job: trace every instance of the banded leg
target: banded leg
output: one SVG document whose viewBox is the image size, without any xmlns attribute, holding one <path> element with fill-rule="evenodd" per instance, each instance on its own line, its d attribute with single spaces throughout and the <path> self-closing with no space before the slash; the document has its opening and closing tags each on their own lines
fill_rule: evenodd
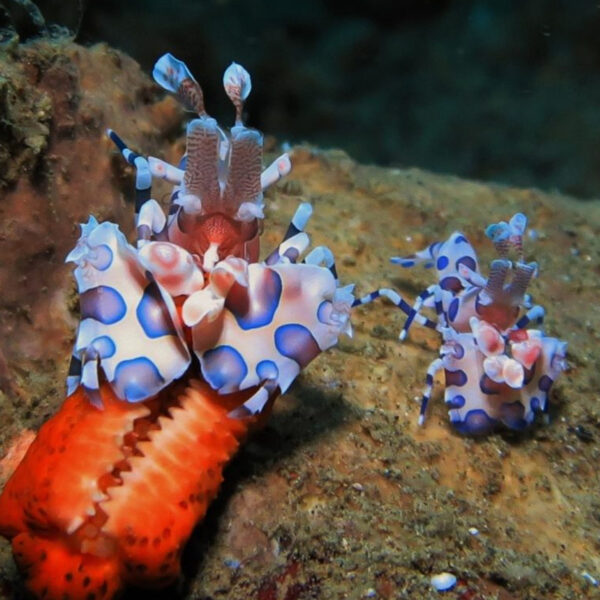
<svg viewBox="0 0 600 600">
<path fill-rule="evenodd" d="M 285 234 L 281 242 L 277 248 L 271 252 L 265 260 L 265 264 L 270 265 L 281 263 L 283 255 L 291 262 L 295 262 L 300 254 L 306 250 L 308 243 L 304 244 L 309 241 L 307 235 L 303 233 L 307 223 L 312 214 L 312 206 L 308 203 L 301 203 L 296 210 Z M 296 255 L 295 249 L 298 251 Z"/>
<path fill-rule="evenodd" d="M 425 249 L 405 257 L 391 257 L 390 260 L 393 264 L 397 264 L 405 268 L 410 268 L 418 264 L 424 263 L 424 268 L 430 268 L 434 266 L 439 250 L 443 243 L 441 242 L 434 242 Z"/>
<path fill-rule="evenodd" d="M 112 140 L 128 163 L 135 167 L 136 171 L 135 196 L 135 209 L 136 225 L 138 215 L 143 204 L 151 199 L 151 189 L 152 177 L 148 161 L 146 158 L 134 152 L 128 148 L 120 137 L 112 130 L 108 128 L 107 133 L 108 137 Z"/>
<path fill-rule="evenodd" d="M 440 330 L 447 328 L 447 320 L 445 312 L 443 306 L 443 297 L 444 291 L 439 285 L 435 285 L 433 292 L 434 302 L 434 306 L 436 313 L 438 321 L 437 322 L 437 328 Z"/>
<path fill-rule="evenodd" d="M 412 324 L 420 314 L 420 310 L 426 300 L 434 295 L 435 288 L 439 288 L 439 284 L 432 284 L 422 292 L 419 295 L 408 313 L 408 316 L 399 335 L 400 341 L 404 341 L 407 337 L 408 331 Z"/>
<path fill-rule="evenodd" d="M 156 178 L 163 179 L 175 185 L 181 185 L 184 177 L 185 170 L 174 166 L 162 160 L 155 157 L 149 156 L 148 159 L 149 166 L 152 176 Z"/>
<path fill-rule="evenodd" d="M 261 173 L 261 186 L 263 191 L 270 186 L 289 173 L 291 169 L 291 162 L 288 154 L 285 153 L 279 157 Z"/>
<path fill-rule="evenodd" d="M 90 346 L 83 351 L 81 363 L 82 367 L 81 383 L 91 403 L 99 409 L 103 408 L 100 392 L 99 370 L 100 366 L 100 356 L 98 352 L 93 346 Z"/>
<path fill-rule="evenodd" d="M 74 352 L 72 353 L 67 376 L 66 381 L 67 392 L 67 396 L 69 396 L 76 390 L 79 385 L 81 381 L 82 371 L 82 365 L 81 361 L 77 355 Z"/>
<path fill-rule="evenodd" d="M 116 133 L 109 129 L 107 132 L 110 138 L 115 144 L 127 162 L 135 167 L 136 171 L 135 217 L 137 236 L 137 246 L 141 247 L 152 239 L 153 234 L 162 232 L 166 224 L 166 218 L 159 204 L 151 198 L 152 171 L 148 159 L 130 150 Z"/>
<path fill-rule="evenodd" d="M 350 310 L 353 304 L 354 300 L 353 292 L 354 288 L 354 284 L 352 284 L 341 287 L 339 281 L 336 268 L 334 256 L 330 249 L 325 246 L 318 246 L 311 251 L 305 258 L 305 264 L 322 265 L 329 270 L 334 279 L 336 286 L 333 302 L 334 309 L 329 317 L 340 325 L 339 331 L 343 332 L 352 337 L 352 330 L 349 318 Z"/>
<path fill-rule="evenodd" d="M 167 221 L 164 212 L 156 200 L 150 199 L 143 204 L 139 212 L 137 220 L 137 244 L 138 248 L 142 248 L 147 243 L 164 231 Z"/>
<path fill-rule="evenodd" d="M 469 284 L 475 287 L 485 288 L 487 284 L 487 279 L 480 274 L 464 264 L 460 264 L 458 268 L 458 272 L 461 277 Z"/>
<path fill-rule="evenodd" d="M 426 387 L 422 396 L 418 423 L 421 427 L 425 421 L 425 416 L 429 401 L 431 397 L 433 389 L 435 375 L 444 368 L 444 363 L 442 358 L 437 358 L 428 367 L 426 375 Z"/>
<path fill-rule="evenodd" d="M 334 256 L 330 249 L 325 246 L 317 246 L 305 257 L 304 261 L 306 264 L 321 265 L 325 266 L 331 273 L 335 279 L 336 285 L 339 283 Z"/>
<path fill-rule="evenodd" d="M 381 288 L 354 300 L 352 304 L 352 307 L 364 305 L 369 303 L 380 297 L 385 297 L 391 301 L 394 305 L 408 315 L 411 312 L 412 308 L 397 292 L 391 289 Z M 429 319 L 420 314 L 414 316 L 414 320 L 423 326 L 433 329 L 437 329 L 437 324 Z"/>
<path fill-rule="evenodd" d="M 545 310 L 542 306 L 538 305 L 534 305 L 520 318 L 514 326 L 513 329 L 525 329 L 533 320 L 538 325 L 542 325 L 544 320 L 545 314 Z"/>
<path fill-rule="evenodd" d="M 241 419 L 258 415 L 262 413 L 268 404 L 269 400 L 275 391 L 278 384 L 276 379 L 267 379 L 249 399 L 240 406 L 228 413 L 228 417 L 231 418 Z"/>
</svg>

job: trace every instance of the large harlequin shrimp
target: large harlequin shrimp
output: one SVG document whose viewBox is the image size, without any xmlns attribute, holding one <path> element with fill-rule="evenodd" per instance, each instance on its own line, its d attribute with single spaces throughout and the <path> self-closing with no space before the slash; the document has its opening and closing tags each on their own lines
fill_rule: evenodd
<svg viewBox="0 0 600 600">
<path fill-rule="evenodd" d="M 444 242 L 436 242 L 424 250 L 407 257 L 392 257 L 392 262 L 408 268 L 418 264 L 436 268 L 438 281 L 422 292 L 412 307 L 393 290 L 381 289 L 355 301 L 355 305 L 368 303 L 378 296 L 386 296 L 408 315 L 399 338 L 404 339 L 414 321 L 441 332 L 442 342 L 439 358 L 432 362 L 427 371 L 426 388 L 421 403 L 419 423 L 423 424 L 436 372 L 443 369 L 445 374 L 445 398 L 453 425 L 462 433 L 475 434 L 487 433 L 501 423 L 512 429 L 522 429 L 532 423 L 536 412 L 546 413 L 548 409 L 548 393 L 553 382 L 565 367 L 566 342 L 544 335 L 542 331 L 527 328 L 532 321 L 541 326 L 545 313 L 541 306 L 532 304 L 526 290 L 530 281 L 537 273 L 537 263 L 524 263 L 522 238 L 528 220 L 519 212 L 510 221 L 491 225 L 486 230 L 501 257 L 491 263 L 490 274 L 487 279 L 480 274 L 476 252 L 462 233 L 456 231 Z M 435 321 L 421 315 L 422 307 L 432 307 L 437 315 Z M 517 250 L 518 258 L 514 263 L 507 258 L 511 249 Z M 506 282 L 511 271 L 513 276 Z"/>
<path fill-rule="evenodd" d="M 219 489 L 223 469 L 249 431 L 265 419 L 276 396 L 286 391 L 301 369 L 350 330 L 349 313 L 353 301 L 352 286 L 338 287 L 333 256 L 326 247 L 315 248 L 298 262 L 310 243 L 304 228 L 311 213 L 311 206 L 301 203 L 280 245 L 263 262 L 258 262 L 259 219 L 263 218 L 263 189 L 290 170 L 287 154 L 261 173 L 262 136 L 242 123 L 242 104 L 251 89 L 249 74 L 235 63 L 226 71 L 223 84 L 236 109 L 236 123 L 228 135 L 205 113 L 201 89 L 183 64 L 167 53 L 156 64 L 153 77 L 199 115 L 187 128 L 187 152 L 178 167 L 133 153 L 113 131 L 108 133 L 127 161 L 136 167 L 136 202 L 137 248 L 130 245 L 115 223 L 99 223 L 92 217 L 82 227 L 80 239 L 66 260 L 74 262 L 81 307 L 81 319 L 67 381 L 68 396 L 59 412 L 45 423 L 0 497 L 0 533 L 12 540 L 14 554 L 31 593 L 42 599 L 111 598 L 126 585 L 161 587 L 178 578 L 180 554 L 192 530 Z M 168 218 L 151 197 L 152 177 L 163 177 L 175 183 Z"/>
</svg>

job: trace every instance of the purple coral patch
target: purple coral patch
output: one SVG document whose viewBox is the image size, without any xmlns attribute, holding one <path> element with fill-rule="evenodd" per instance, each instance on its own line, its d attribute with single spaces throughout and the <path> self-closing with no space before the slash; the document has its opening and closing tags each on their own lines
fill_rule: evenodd
<svg viewBox="0 0 600 600">
<path fill-rule="evenodd" d="M 288 324 L 280 327 L 276 330 L 274 335 L 276 347 L 281 354 L 296 361 L 303 368 L 321 352 L 321 351 L 315 339 L 307 328 L 299 324 Z"/>
<path fill-rule="evenodd" d="M 80 295 L 81 319 L 91 318 L 108 325 L 118 322 L 125 316 L 127 309 L 126 303 L 117 290 L 111 287 L 102 285 L 86 290 Z"/>
<path fill-rule="evenodd" d="M 152 339 L 168 335 L 172 335 L 176 336 L 177 332 L 170 314 L 164 300 L 156 283 L 153 281 L 148 284 L 138 305 L 136 311 L 137 318 L 142 328 L 148 337 Z"/>
</svg>

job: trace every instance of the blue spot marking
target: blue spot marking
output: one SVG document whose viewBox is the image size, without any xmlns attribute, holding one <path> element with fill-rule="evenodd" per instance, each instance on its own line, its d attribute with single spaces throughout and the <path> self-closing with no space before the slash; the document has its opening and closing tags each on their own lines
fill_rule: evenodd
<svg viewBox="0 0 600 600">
<path fill-rule="evenodd" d="M 152 281 L 145 289 L 142 298 L 137 306 L 136 313 L 137 318 L 142 328 L 148 337 L 152 339 L 168 335 L 177 335 L 173 321 L 166 305 L 161 295 L 160 291 L 156 282 Z"/>
<path fill-rule="evenodd" d="M 113 324 L 119 321 L 125 316 L 127 309 L 126 303 L 123 298 L 117 290 L 109 286 L 105 286 L 101 285 L 87 290 L 80 294 L 81 319 L 92 318 L 107 325 Z"/>
<path fill-rule="evenodd" d="M 489 395 L 496 395 L 500 394 L 502 390 L 502 386 L 507 387 L 503 384 L 495 382 L 485 374 L 483 374 L 480 380 L 479 385 L 482 392 Z"/>
<path fill-rule="evenodd" d="M 242 294 L 238 299 L 234 293 L 228 294 L 225 306 L 234 316 L 239 326 L 245 330 L 255 329 L 267 325 L 271 322 L 280 302 L 282 287 L 281 278 L 277 272 L 272 269 L 264 269 L 261 280 L 257 284 L 250 297 L 251 302 L 247 303 L 248 294 Z"/>
<path fill-rule="evenodd" d="M 498 421 L 488 416 L 484 410 L 480 409 L 475 409 L 468 412 L 463 421 L 457 420 L 452 422 L 458 432 L 468 435 L 483 435 L 492 431 L 496 428 Z"/>
<path fill-rule="evenodd" d="M 449 263 L 449 260 L 447 256 L 441 255 L 437 260 L 437 269 L 441 271 L 447 267 Z"/>
<path fill-rule="evenodd" d="M 330 309 L 332 306 L 332 302 L 325 300 L 319 306 L 317 312 L 317 317 L 320 322 L 326 324 L 330 322 L 328 318 L 330 314 Z M 379 295 L 377 292 L 373 292 L 369 295 L 371 299 L 375 299 Z"/>
<path fill-rule="evenodd" d="M 405 268 L 410 268 L 414 266 L 415 265 L 415 261 L 413 260 L 404 260 L 400 262 L 400 265 Z"/>
<path fill-rule="evenodd" d="M 278 378 L 279 372 L 277 365 L 273 361 L 269 360 L 263 360 L 258 363 L 256 367 L 256 371 L 257 375 L 261 381 L 266 380 L 275 380 Z"/>
<path fill-rule="evenodd" d="M 464 265 L 473 271 L 477 271 L 477 266 L 476 262 L 474 258 L 467 256 L 463 256 L 465 257 L 462 257 L 456 261 L 456 270 L 458 271 L 460 265 Z"/>
<path fill-rule="evenodd" d="M 116 346 L 112 339 L 108 336 L 99 336 L 94 339 L 91 344 L 95 349 L 98 353 L 101 358 L 108 358 L 114 355 L 116 351 Z"/>
<path fill-rule="evenodd" d="M 462 283 L 458 277 L 454 276 L 449 276 L 440 280 L 439 285 L 444 290 L 449 290 L 455 292 L 455 293 L 463 289 Z"/>
<path fill-rule="evenodd" d="M 469 243 L 467 239 L 462 235 L 458 235 L 455 239 L 454 242 L 455 244 L 464 243 Z"/>
<path fill-rule="evenodd" d="M 507 402 L 502 404 L 500 408 L 500 418 L 505 425 L 511 429 L 518 430 L 522 430 L 526 428 L 528 424 L 524 417 L 524 408 L 520 401 L 517 401 L 509 403 Z"/>
<path fill-rule="evenodd" d="M 296 361 L 301 367 L 305 366 L 321 352 L 319 346 L 309 330 L 305 327 L 299 324 L 288 324 L 279 327 L 275 332 L 274 337 L 275 346 L 282 355 Z"/>
<path fill-rule="evenodd" d="M 106 244 L 102 244 L 97 247 L 93 249 L 96 254 L 95 260 L 91 261 L 95 268 L 101 271 L 107 270 L 111 265 L 113 261 L 113 253 L 110 247 Z"/>
<path fill-rule="evenodd" d="M 464 406 L 466 401 L 463 395 L 458 394 L 454 396 L 446 399 L 445 401 L 448 406 L 453 409 L 458 409 Z"/>
<path fill-rule="evenodd" d="M 460 387 L 466 384 L 468 380 L 468 378 L 465 372 L 459 369 L 460 370 L 453 371 L 445 370 L 445 378 L 446 386 L 455 386 Z"/>
<path fill-rule="evenodd" d="M 213 389 L 219 390 L 223 388 L 233 391 L 240 388 L 239 386 L 248 373 L 248 368 L 241 354 L 231 346 L 223 345 L 207 351 L 202 357 L 202 372 L 205 378 Z"/>
<path fill-rule="evenodd" d="M 118 364 L 115 370 L 115 376 L 113 384 L 117 395 L 129 402 L 133 403 L 142 401 L 155 394 L 161 389 L 165 381 L 155 364 L 149 359 L 145 357 L 140 357 L 123 361 Z"/>
<path fill-rule="evenodd" d="M 524 376 L 523 387 L 529 384 L 529 383 L 533 378 L 535 374 L 537 361 L 536 360 L 530 369 L 526 369 L 524 366 Z"/>
<path fill-rule="evenodd" d="M 456 343 L 454 346 L 454 354 L 455 358 L 459 360 L 463 358 L 465 354 L 465 352 L 464 347 L 460 344 Z"/>
<path fill-rule="evenodd" d="M 539 389 L 543 391 L 548 392 L 553 384 L 553 380 L 547 375 L 542 375 L 540 378 L 538 385 Z"/>
<path fill-rule="evenodd" d="M 454 298 L 451 302 L 448 309 L 448 317 L 451 322 L 453 322 L 457 314 L 459 308 L 460 302 L 459 298 Z"/>
<path fill-rule="evenodd" d="M 187 154 L 183 156 L 182 157 L 179 162 L 178 167 L 180 169 L 185 171 L 187 166 Z"/>
<path fill-rule="evenodd" d="M 539 412 L 542 410 L 541 407 L 541 403 L 539 398 L 534 396 L 530 398 L 530 402 L 531 410 L 535 412 Z"/>
</svg>

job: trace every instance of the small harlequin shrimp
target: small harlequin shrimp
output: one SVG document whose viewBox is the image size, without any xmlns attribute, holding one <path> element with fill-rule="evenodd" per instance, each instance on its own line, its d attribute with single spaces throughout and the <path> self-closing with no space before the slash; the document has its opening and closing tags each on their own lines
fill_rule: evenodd
<svg viewBox="0 0 600 600">
<path fill-rule="evenodd" d="M 485 234 L 493 241 L 500 258 L 492 261 L 488 279 L 481 274 L 475 251 L 462 232 L 454 232 L 446 241 L 433 243 L 426 249 L 406 257 L 392 257 L 391 262 L 408 268 L 418 264 L 437 269 L 437 282 L 428 286 L 411 306 L 395 291 L 383 288 L 354 301 L 355 305 L 368 303 L 379 296 L 385 296 L 408 315 L 400 335 L 402 341 L 414 322 L 439 331 L 442 337 L 440 355 L 427 369 L 426 388 L 421 403 L 419 423 L 423 424 L 436 373 L 445 370 L 445 398 L 452 424 L 462 433 L 475 434 L 487 433 L 501 423 L 512 429 L 522 429 L 532 423 L 536 412 L 547 413 L 550 386 L 565 367 L 566 343 L 546 335 L 539 329 L 526 329 L 532 322 L 542 326 L 545 312 L 542 306 L 532 304 L 526 290 L 532 278 L 537 275 L 537 264 L 523 262 L 523 235 L 527 222 L 526 216 L 518 212 L 510 221 L 489 225 Z M 420 313 L 425 306 L 435 310 L 435 321 Z M 507 258 L 512 250 L 517 251 L 517 260 L 513 262 Z"/>
</svg>

